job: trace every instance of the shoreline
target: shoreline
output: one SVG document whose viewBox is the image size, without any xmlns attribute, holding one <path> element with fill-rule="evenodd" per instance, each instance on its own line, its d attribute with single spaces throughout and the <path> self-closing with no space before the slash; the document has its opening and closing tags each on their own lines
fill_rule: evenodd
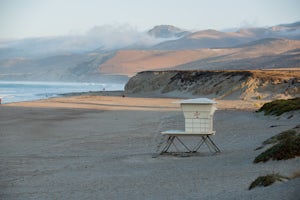
<svg viewBox="0 0 300 200">
<path fill-rule="evenodd" d="M 48 103 L 52 103 L 52 107 L 54 106 L 63 107 L 67 103 L 71 103 L 75 101 L 81 101 L 81 106 L 73 104 L 73 106 L 83 108 L 88 108 L 82 105 L 92 103 L 94 104 L 93 109 L 101 109 L 105 105 L 106 101 L 113 101 L 118 102 L 122 104 L 126 107 L 129 102 L 137 101 L 139 106 L 143 108 L 143 103 L 147 105 L 145 105 L 147 108 L 148 101 L 153 102 L 152 105 L 158 105 L 162 102 L 163 106 L 172 107 L 177 104 L 178 105 L 174 107 L 180 108 L 179 101 L 190 98 L 163 96 L 159 96 L 152 94 L 145 95 L 133 94 L 128 94 L 120 90 L 116 91 L 106 91 L 88 92 L 70 93 L 62 94 L 57 96 L 44 99 L 28 101 L 5 103 L 1 105 L 14 106 L 28 106 L 30 105 L 36 107 L 44 105 L 46 108 Z M 213 100 L 217 102 L 217 108 L 222 110 L 226 109 L 230 109 L 245 110 L 254 111 L 258 109 L 265 103 L 270 101 L 264 100 L 223 100 L 212 98 Z M 199 97 L 193 97 L 196 98 L 201 98 Z"/>
<path fill-rule="evenodd" d="M 116 91 L 97 91 L 93 92 L 93 91 L 88 92 L 70 93 L 62 94 L 56 97 L 52 97 L 54 98 L 75 97 L 80 98 L 99 97 L 103 96 L 104 97 L 113 97 L 117 98 L 120 97 L 124 98 L 143 99 L 157 99 L 155 100 L 164 99 L 169 99 L 174 102 L 177 103 L 182 100 L 194 98 L 209 98 L 217 102 L 218 108 L 219 109 L 232 109 L 245 110 L 249 110 L 253 111 L 259 109 L 264 103 L 272 101 L 270 100 L 261 100 L 247 99 L 249 100 L 235 99 L 230 100 L 224 99 L 212 98 L 204 96 L 200 96 L 180 95 L 169 95 L 153 93 L 144 93 L 140 94 L 126 93 L 125 90 L 118 90 Z"/>
<path fill-rule="evenodd" d="M 85 91 L 85 92 L 94 91 L 105 90 L 105 88 L 108 90 L 124 90 L 124 84 L 114 83 L 94 83 L 88 82 L 90 83 L 72 82 L 48 82 L 24 81 L 20 81 L 0 82 L 0 91 L 1 89 L 0 96 L 3 104 L 15 102 L 33 101 L 37 100 L 46 99 L 59 96 L 62 94 L 82 93 L 80 92 Z"/>
</svg>

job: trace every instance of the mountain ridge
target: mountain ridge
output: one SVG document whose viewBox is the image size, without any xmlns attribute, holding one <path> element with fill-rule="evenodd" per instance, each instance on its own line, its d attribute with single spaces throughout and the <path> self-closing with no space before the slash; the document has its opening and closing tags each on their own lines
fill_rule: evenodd
<svg viewBox="0 0 300 200">
<path fill-rule="evenodd" d="M 246 44 L 241 47 L 227 48 L 217 48 L 189 50 L 167 51 L 169 50 L 146 50 L 142 51 L 128 50 L 119 50 L 112 59 L 108 60 L 99 66 L 100 72 L 105 73 L 113 72 L 118 74 L 118 71 L 127 75 L 131 76 L 140 71 L 151 70 L 168 70 L 173 69 L 198 70 L 203 69 L 207 70 L 212 69 L 248 69 L 271 68 L 291 68 L 300 67 L 300 41 L 296 40 L 278 39 L 265 39 L 252 43 Z"/>
<path fill-rule="evenodd" d="M 159 25 L 155 26 L 147 32 L 147 33 L 153 37 L 158 38 L 179 38 L 186 35 L 190 34 L 190 32 L 179 28 L 172 25 Z"/>
<path fill-rule="evenodd" d="M 142 70 L 189 69 L 227 69 L 276 68 L 299 67 L 299 57 L 300 21 L 290 24 L 285 24 L 269 27 L 240 29 L 234 32 L 224 32 L 210 29 L 193 32 L 189 32 L 171 25 L 159 25 L 150 30 L 166 30 L 167 34 L 158 32 L 151 36 L 148 32 L 142 34 L 134 32 L 129 28 L 123 31 L 110 27 L 104 27 L 96 28 L 83 36 L 40 38 L 30 38 L 25 40 L 0 42 L 0 80 L 37 80 L 66 81 L 101 80 L 102 75 L 113 74 L 124 77 L 132 76 Z M 105 36 L 101 31 L 109 31 Z M 129 36 L 129 42 L 125 40 Z M 105 40 L 106 36 L 110 41 Z"/>
</svg>

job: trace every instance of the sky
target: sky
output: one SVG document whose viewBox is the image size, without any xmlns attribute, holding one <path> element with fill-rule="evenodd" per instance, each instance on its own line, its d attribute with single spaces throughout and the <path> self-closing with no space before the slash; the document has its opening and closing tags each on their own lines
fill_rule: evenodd
<svg viewBox="0 0 300 200">
<path fill-rule="evenodd" d="M 76 34 L 84 34 L 96 27 L 109 25 L 119 27 L 129 26 L 133 29 L 141 31 L 146 31 L 157 25 L 165 24 L 172 25 L 188 30 L 197 30 L 212 29 L 221 30 L 240 27 L 262 27 L 275 25 L 285 23 L 290 23 L 300 21 L 300 0 L 0 0 L 0 39 L 4 39 L 53 36 L 60 36 Z"/>
</svg>

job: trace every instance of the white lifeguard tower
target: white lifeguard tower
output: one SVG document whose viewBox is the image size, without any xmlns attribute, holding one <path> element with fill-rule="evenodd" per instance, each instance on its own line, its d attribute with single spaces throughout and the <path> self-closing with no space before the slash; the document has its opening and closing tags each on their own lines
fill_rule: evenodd
<svg viewBox="0 0 300 200">
<path fill-rule="evenodd" d="M 174 145 L 176 149 L 178 149 L 175 144 L 175 139 L 183 146 L 186 153 L 197 152 L 204 142 L 211 152 L 216 152 L 214 153 L 220 152 L 220 150 L 210 137 L 210 136 L 215 134 L 215 131 L 213 129 L 213 116 L 215 111 L 217 110 L 215 106 L 216 102 L 210 99 L 206 98 L 199 98 L 186 100 L 180 102 L 183 113 L 185 120 L 185 131 L 179 130 L 169 130 L 160 133 L 163 135 L 168 136 L 167 140 L 160 154 L 167 153 L 170 147 Z M 187 136 L 191 137 L 192 136 L 200 138 L 200 141 L 195 146 L 191 148 L 186 145 L 179 137 L 187 137 Z"/>
</svg>

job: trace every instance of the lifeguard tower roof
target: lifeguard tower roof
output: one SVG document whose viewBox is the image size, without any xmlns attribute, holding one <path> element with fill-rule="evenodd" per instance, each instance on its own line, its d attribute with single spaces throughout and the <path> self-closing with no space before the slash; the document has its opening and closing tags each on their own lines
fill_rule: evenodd
<svg viewBox="0 0 300 200">
<path fill-rule="evenodd" d="M 210 99 L 206 98 L 198 98 L 194 99 L 191 99 L 180 101 L 180 104 L 216 104 L 216 102 Z"/>
</svg>

